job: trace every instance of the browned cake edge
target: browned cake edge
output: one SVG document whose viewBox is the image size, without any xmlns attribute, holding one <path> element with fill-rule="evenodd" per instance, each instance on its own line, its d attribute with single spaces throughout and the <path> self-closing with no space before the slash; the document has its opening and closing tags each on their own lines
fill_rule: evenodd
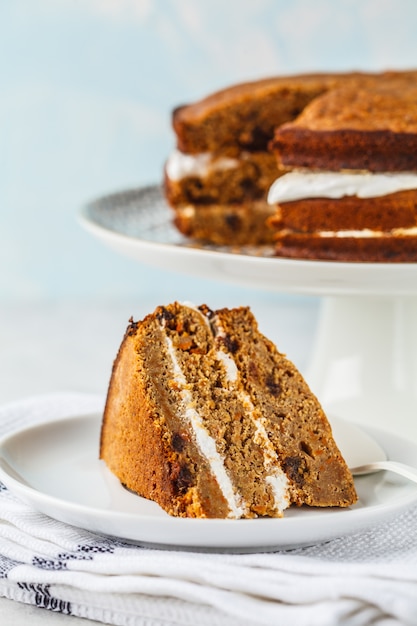
<svg viewBox="0 0 417 626">
<path fill-rule="evenodd" d="M 364 170 L 375 172 L 412 171 L 417 169 L 417 133 L 398 133 L 388 130 L 363 131 L 346 128 L 336 131 L 318 131 L 300 127 L 292 127 L 284 125 L 276 130 L 271 146 L 275 153 L 281 167 L 301 167 L 333 171 L 348 170 Z"/>
<path fill-rule="evenodd" d="M 228 508 L 216 482 L 211 475 L 206 462 L 184 429 L 176 411 L 178 401 L 175 387 L 169 385 L 174 376 L 160 374 L 166 369 L 168 361 L 158 329 L 157 316 L 163 313 L 159 308 L 154 314 L 148 315 L 141 323 L 130 322 L 113 367 L 103 418 L 100 442 L 100 457 L 125 486 L 143 497 L 153 500 L 171 515 L 187 517 L 226 517 Z"/>
<path fill-rule="evenodd" d="M 384 235 L 373 237 L 346 237 L 330 236 L 322 237 L 316 234 L 282 233 L 275 236 L 275 255 L 280 257 L 300 259 L 346 262 L 377 263 L 417 263 L 417 236 L 404 236 L 398 235 L 394 236 L 389 232 Z"/>
</svg>

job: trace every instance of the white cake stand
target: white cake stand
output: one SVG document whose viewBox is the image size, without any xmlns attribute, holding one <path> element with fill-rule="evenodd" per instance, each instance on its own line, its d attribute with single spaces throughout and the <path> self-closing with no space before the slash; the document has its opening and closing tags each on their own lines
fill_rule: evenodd
<svg viewBox="0 0 417 626">
<path fill-rule="evenodd" d="M 313 358 L 306 378 L 327 411 L 335 415 L 402 434 L 417 442 L 417 264 L 375 264 L 302 261 L 273 258 L 271 249 L 238 249 L 194 246 L 182 238 L 171 225 L 172 216 L 158 187 L 149 187 L 104 197 L 84 207 L 80 215 L 81 224 L 96 237 L 119 253 L 148 264 L 192 275 L 231 282 L 240 285 L 274 291 L 322 296 L 322 307 Z"/>
</svg>

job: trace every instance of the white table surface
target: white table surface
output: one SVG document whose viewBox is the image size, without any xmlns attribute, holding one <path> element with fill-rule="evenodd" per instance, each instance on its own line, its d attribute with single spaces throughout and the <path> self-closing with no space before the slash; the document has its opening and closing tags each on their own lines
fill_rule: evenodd
<svg viewBox="0 0 417 626">
<path fill-rule="evenodd" d="M 0 308 L 0 405 L 35 395 L 58 391 L 70 391 L 106 394 L 112 364 L 130 316 L 139 319 L 163 302 L 145 298 L 139 302 L 76 302 L 72 301 L 48 302 L 1 303 Z M 215 302 L 210 298 L 207 304 L 214 307 L 223 306 L 250 305 L 258 320 L 261 330 L 275 342 L 302 371 L 307 367 L 314 336 L 318 312 L 318 302 L 315 298 L 280 297 L 249 291 L 246 300 L 238 302 Z M 58 614 L 32 606 L 28 606 L 0 597 L 0 624 L 10 626 L 45 626 L 49 624 L 76 626 L 98 623 L 89 620 Z"/>
</svg>

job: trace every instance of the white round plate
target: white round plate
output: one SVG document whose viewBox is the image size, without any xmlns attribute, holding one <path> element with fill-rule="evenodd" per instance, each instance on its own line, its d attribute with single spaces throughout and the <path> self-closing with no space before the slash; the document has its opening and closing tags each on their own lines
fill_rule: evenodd
<svg viewBox="0 0 417 626">
<path fill-rule="evenodd" d="M 228 520 L 218 519 L 186 519 L 170 517 L 156 504 L 125 490 L 98 458 L 98 449 L 101 418 L 96 414 L 54 421 L 28 428 L 4 438 L 0 444 L 0 478 L 10 491 L 41 512 L 60 521 L 95 532 L 142 544 L 156 544 L 160 546 L 247 552 L 310 545 L 353 533 L 390 519 L 404 510 L 417 500 L 417 485 L 389 473 L 380 473 L 355 479 L 359 501 L 348 509 L 289 508 L 282 519 Z M 348 463 L 358 461 L 358 450 L 371 457 L 382 446 L 390 459 L 399 460 L 412 465 L 417 457 L 417 446 L 392 435 L 374 429 L 371 436 L 356 425 L 332 419 L 335 436 Z"/>
<path fill-rule="evenodd" d="M 390 263 L 352 263 L 294 260 L 273 257 L 272 247 L 235 247 L 199 245 L 181 236 L 172 225 L 172 210 L 166 205 L 160 186 L 151 186 L 127 191 L 100 198 L 83 208 L 79 216 L 81 225 L 105 244 L 121 254 L 151 265 L 184 273 L 268 290 L 320 295 L 347 294 L 382 295 L 404 295 L 417 294 L 417 264 Z"/>
</svg>

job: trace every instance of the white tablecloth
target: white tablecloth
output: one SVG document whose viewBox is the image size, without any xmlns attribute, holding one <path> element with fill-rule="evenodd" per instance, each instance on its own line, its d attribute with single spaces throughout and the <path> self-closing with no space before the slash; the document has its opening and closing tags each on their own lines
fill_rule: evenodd
<svg viewBox="0 0 417 626">
<path fill-rule="evenodd" d="M 273 625 L 282 623 L 323 626 L 336 624 L 357 625 L 417 624 L 417 506 L 392 521 L 378 526 L 374 529 L 312 547 L 269 553 L 241 554 L 222 554 L 150 549 L 95 535 L 63 524 L 34 511 L 3 487 L 0 491 L 0 595 L 70 615 L 76 615 L 111 624 L 135 626 L 208 625 L 231 626 L 255 624 Z M 0 409 L 0 434 L 45 420 L 101 409 L 103 401 L 98 395 L 54 393 L 8 404 Z"/>
</svg>

